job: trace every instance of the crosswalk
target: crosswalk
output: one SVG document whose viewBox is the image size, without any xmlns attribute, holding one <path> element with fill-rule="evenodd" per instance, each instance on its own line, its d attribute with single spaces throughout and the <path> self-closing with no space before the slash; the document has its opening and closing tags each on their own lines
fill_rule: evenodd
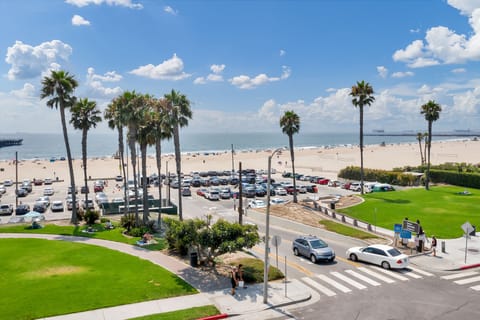
<svg viewBox="0 0 480 320">
<path fill-rule="evenodd" d="M 480 272 L 476 271 L 468 271 L 466 272 L 461 272 L 443 276 L 441 276 L 441 279 L 454 281 L 452 282 L 459 285 L 465 285 L 469 286 L 469 288 L 475 291 L 480 291 Z M 469 285 L 474 284 L 476 285 L 471 286 Z"/>
<path fill-rule="evenodd" d="M 421 279 L 425 277 L 434 277 L 434 274 L 428 272 L 417 268 L 411 268 L 398 271 L 382 269 L 374 266 L 366 266 L 340 271 L 333 271 L 323 274 L 318 274 L 312 277 L 304 277 L 300 280 L 319 293 L 328 297 L 332 297 L 342 293 L 351 293 L 356 290 L 362 291 L 372 287 L 377 287 L 383 284 L 392 284 L 398 282 L 406 282 L 412 280 Z"/>
</svg>

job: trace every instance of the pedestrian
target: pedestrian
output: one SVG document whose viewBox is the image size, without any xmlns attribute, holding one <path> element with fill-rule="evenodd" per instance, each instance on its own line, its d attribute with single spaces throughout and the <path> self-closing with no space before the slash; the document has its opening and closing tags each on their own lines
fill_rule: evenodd
<svg viewBox="0 0 480 320">
<path fill-rule="evenodd" d="M 230 277 L 232 289 L 231 290 L 231 295 L 235 295 L 235 290 L 237 286 L 237 268 L 235 267 L 233 267 L 231 271 L 231 273 Z"/>
<path fill-rule="evenodd" d="M 238 285 L 241 289 L 243 286 L 244 290 L 246 288 L 245 283 L 243 277 L 243 265 L 241 264 L 238 265 L 237 274 Z"/>
<path fill-rule="evenodd" d="M 435 236 L 432 236 L 432 240 L 431 247 L 433 255 L 434 256 L 436 256 L 436 254 L 437 240 Z"/>
</svg>

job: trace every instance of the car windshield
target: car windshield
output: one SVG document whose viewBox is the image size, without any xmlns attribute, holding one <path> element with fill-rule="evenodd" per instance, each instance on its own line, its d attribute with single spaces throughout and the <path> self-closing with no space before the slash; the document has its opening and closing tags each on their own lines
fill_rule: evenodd
<svg viewBox="0 0 480 320">
<path fill-rule="evenodd" d="M 314 240 L 310 241 L 311 247 L 314 249 L 324 248 L 327 247 L 327 244 L 321 240 L 319 239 Z"/>
<path fill-rule="evenodd" d="M 395 248 L 393 248 L 386 251 L 390 254 L 390 255 L 394 257 L 403 254 L 400 251 Z"/>
</svg>

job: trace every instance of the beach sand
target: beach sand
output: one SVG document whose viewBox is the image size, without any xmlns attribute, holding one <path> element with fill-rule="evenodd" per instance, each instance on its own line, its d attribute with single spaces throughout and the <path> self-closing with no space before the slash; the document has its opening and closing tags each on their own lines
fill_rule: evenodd
<svg viewBox="0 0 480 320">
<path fill-rule="evenodd" d="M 295 165 L 297 173 L 322 176 L 332 179 L 336 178 L 339 170 L 348 166 L 360 166 L 360 152 L 358 146 L 344 146 L 332 148 L 300 148 L 295 150 Z M 387 170 L 408 165 L 415 166 L 420 164 L 419 146 L 415 143 L 404 144 L 370 145 L 364 147 L 364 168 Z M 480 163 L 480 141 L 466 140 L 432 142 L 431 163 L 436 164 L 448 162 L 463 162 L 475 164 Z M 43 179 L 47 178 L 65 180 L 66 185 L 69 180 L 67 161 L 31 160 L 19 160 L 18 173 L 18 180 L 39 178 Z M 232 170 L 232 152 L 214 153 L 185 153 L 182 157 L 182 172 L 186 174 L 195 171 L 199 172 L 213 170 L 219 171 Z M 87 169 L 92 180 L 113 178 L 117 175 L 121 175 L 119 161 L 111 157 L 89 158 Z M 234 155 L 234 169 L 238 170 L 240 161 L 243 169 L 267 169 L 267 162 L 272 150 L 254 151 L 237 151 Z M 282 151 L 281 155 L 277 153 L 272 160 L 272 168 L 278 172 L 291 171 L 291 164 L 289 151 Z M 11 161 L 0 161 L 0 183 L 7 179 L 15 180 L 15 164 Z M 175 172 L 175 160 L 173 155 L 162 156 L 162 173 L 168 172 Z M 83 172 L 81 159 L 75 159 L 74 165 L 76 185 L 83 185 Z M 147 170 L 149 175 L 157 172 L 154 156 L 150 156 L 147 162 Z M 130 177 L 132 172 L 129 164 Z"/>
</svg>

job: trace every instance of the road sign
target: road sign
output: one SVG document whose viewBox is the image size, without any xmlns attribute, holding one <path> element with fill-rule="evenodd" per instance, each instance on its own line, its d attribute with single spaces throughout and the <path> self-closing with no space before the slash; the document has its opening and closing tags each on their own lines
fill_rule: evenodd
<svg viewBox="0 0 480 320">
<path fill-rule="evenodd" d="M 403 223 L 403 229 L 406 230 L 413 232 L 418 233 L 419 227 L 420 226 L 416 223 L 408 220 L 404 220 Z"/>
<path fill-rule="evenodd" d="M 394 224 L 394 232 L 396 233 L 400 233 L 402 229 L 402 224 Z"/>
<path fill-rule="evenodd" d="M 461 227 L 467 236 L 468 235 L 472 232 L 475 230 L 474 229 L 472 225 L 468 222 L 468 221 L 464 223 Z"/>
<path fill-rule="evenodd" d="M 277 235 L 274 235 L 271 240 L 271 244 L 276 247 L 280 246 L 281 242 L 281 237 Z"/>
<path fill-rule="evenodd" d="M 404 239 L 411 239 L 411 231 L 407 230 L 402 230 L 400 234 L 400 237 Z"/>
</svg>

